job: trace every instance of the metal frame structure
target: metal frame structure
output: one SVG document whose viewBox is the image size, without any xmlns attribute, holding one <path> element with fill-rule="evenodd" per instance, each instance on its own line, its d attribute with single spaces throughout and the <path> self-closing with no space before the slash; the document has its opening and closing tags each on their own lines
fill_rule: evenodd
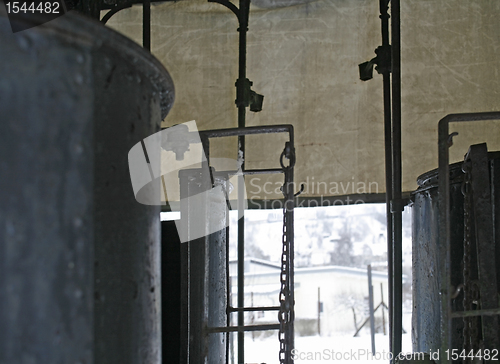
<svg viewBox="0 0 500 364">
<path fill-rule="evenodd" d="M 295 162 L 294 135 L 293 125 L 271 125 L 261 126 L 199 131 L 190 133 L 186 127 L 175 134 L 175 139 L 169 149 L 177 154 L 182 154 L 188 149 L 189 144 L 202 143 L 204 158 L 202 169 L 209 171 L 210 176 L 200 178 L 206 182 L 210 181 L 214 188 L 215 176 L 222 176 L 226 179 L 230 176 L 237 176 L 242 179 L 244 175 L 284 173 L 284 184 L 282 188 L 284 199 L 284 217 L 280 279 L 281 287 L 279 298 L 280 306 L 250 307 L 244 307 L 244 244 L 238 244 L 238 268 L 238 300 L 237 307 L 232 307 L 229 294 L 230 290 L 228 234 L 226 229 L 226 259 L 227 304 L 226 317 L 227 327 L 203 327 L 200 320 L 193 323 L 191 319 L 185 318 L 187 325 L 194 325 L 195 331 L 204 330 L 208 333 L 224 333 L 237 332 L 239 337 L 244 335 L 245 331 L 279 330 L 280 352 L 280 363 L 293 364 L 291 352 L 294 346 L 294 228 L 293 224 L 294 198 L 299 194 L 294 194 L 294 181 L 293 174 Z M 216 138 L 263 134 L 271 133 L 289 133 L 289 138 L 280 157 L 280 168 L 263 169 L 216 171 L 210 167 L 210 138 Z M 279 311 L 278 317 L 279 323 L 262 325 L 244 325 L 244 313 L 249 311 Z M 242 182 L 238 187 L 238 210 L 243 208 L 244 191 Z M 244 343 L 242 339 L 238 344 L 238 363 L 244 363 Z M 230 314 L 238 312 L 238 325 L 230 326 Z M 188 282 L 191 276 L 189 257 L 186 262 Z M 229 337 L 226 339 L 226 362 L 229 357 Z M 189 296 L 189 287 L 183 294 Z M 187 170 L 187 174 L 198 170 Z M 200 351 L 196 346 L 195 350 L 199 355 Z M 289 160 L 288 165 L 285 165 L 285 159 Z M 198 294 L 196 288 L 193 293 Z"/>
<path fill-rule="evenodd" d="M 291 258 L 282 264 L 291 266 L 290 282 L 286 283 L 291 287 L 290 293 L 292 305 L 292 317 L 285 319 L 291 321 L 287 327 L 289 339 L 280 341 L 290 341 L 292 344 L 284 344 L 285 350 L 282 346 L 281 351 L 285 351 L 287 360 L 291 360 L 290 352 L 293 345 L 293 202 L 294 193 L 293 188 L 293 166 L 295 162 L 293 143 L 293 129 L 292 125 L 284 126 L 260 127 L 245 128 L 246 108 L 250 107 L 250 111 L 259 112 L 262 107 L 263 96 L 258 94 L 251 90 L 252 82 L 246 78 L 246 44 L 250 7 L 250 0 L 240 0 L 239 8 L 228 0 L 207 0 L 211 2 L 216 2 L 226 7 L 236 15 L 239 25 L 239 65 L 238 78 L 236 82 L 236 98 L 235 102 L 238 109 L 238 129 L 225 129 L 200 132 L 208 163 L 209 157 L 209 138 L 229 136 L 238 136 L 239 154 L 241 158 L 243 174 L 285 173 L 285 181 L 283 192 L 285 196 L 284 202 L 285 210 L 285 222 L 284 234 L 292 236 L 291 251 L 285 254 L 291 254 Z M 288 132 L 290 136 L 289 153 L 290 164 L 286 168 L 283 164 L 283 154 L 280 162 L 283 168 L 279 169 L 246 170 L 244 167 L 245 153 L 245 135 L 267 133 L 279 133 Z M 240 309 L 244 307 L 244 217 L 238 219 L 238 310 L 238 328 L 244 327 L 244 311 Z M 116 13 L 137 3 L 143 3 L 143 45 L 149 52 L 151 48 L 150 10 L 151 0 L 140 1 L 132 0 L 114 4 L 116 5 L 107 8 L 111 9 L 101 20 L 104 24 Z M 238 363 L 244 363 L 244 332 L 240 329 L 228 329 L 226 330 L 238 331 Z M 238 199 L 239 216 L 244 216 L 243 208 L 243 201 L 244 191 L 240 188 Z M 92 3 L 92 0 L 85 0 L 85 3 Z M 270 328 L 276 328 L 270 324 Z"/>
<path fill-rule="evenodd" d="M 452 145 L 452 139 L 455 133 L 449 134 L 449 124 L 452 122 L 470 122 L 486 120 L 495 120 L 500 119 L 500 111 L 495 112 L 473 113 L 453 114 L 449 114 L 439 121 L 438 128 L 438 151 L 439 155 L 438 178 L 439 214 L 439 234 L 441 266 L 441 291 L 441 341 L 440 346 L 442 355 L 441 360 L 442 363 L 451 363 L 451 358 L 444 355 L 445 351 L 451 349 L 450 345 L 452 341 L 452 320 L 455 318 L 500 315 L 500 308 L 492 308 L 469 311 L 452 311 L 452 299 L 456 289 L 452 287 L 450 266 L 451 262 L 450 221 L 450 191 L 449 168 L 449 149 Z"/>
<path fill-rule="evenodd" d="M 377 56 L 371 60 L 359 65 L 361 80 L 366 81 L 372 78 L 373 65 L 377 65 L 376 70 L 383 75 L 384 124 L 386 189 L 387 241 L 388 252 L 389 324 L 390 350 L 394 359 L 401 352 L 402 344 L 402 245 L 402 213 L 409 200 L 402 193 L 401 125 L 401 69 L 400 0 L 379 0 L 380 10 L 382 45 L 375 50 Z M 390 4 L 391 16 L 389 16 L 389 2 Z M 392 16 L 392 20 L 389 26 L 389 20 Z M 391 39 L 392 46 L 388 40 Z M 389 36 L 389 27 L 391 31 Z"/>
<path fill-rule="evenodd" d="M 294 203 L 294 184 L 293 173 L 295 161 L 294 138 L 293 125 L 273 125 L 271 126 L 262 126 L 200 131 L 199 133 L 208 166 L 210 162 L 210 146 L 209 139 L 223 137 L 276 133 L 289 133 L 289 139 L 280 157 L 281 168 L 245 170 L 242 165 L 241 179 L 246 174 L 255 174 L 284 173 L 284 179 L 283 191 L 284 197 L 284 224 L 283 251 L 281 262 L 282 270 L 280 276 L 281 281 L 280 306 L 252 307 L 244 307 L 244 246 L 240 240 L 240 234 L 238 234 L 238 298 L 237 307 L 232 307 L 228 296 L 227 318 L 228 326 L 230 321 L 230 313 L 238 312 L 238 326 L 208 327 L 208 333 L 225 332 L 238 332 L 238 363 L 244 363 L 244 331 L 280 330 L 280 362 L 288 364 L 293 363 L 291 352 L 294 346 L 294 227 L 293 223 Z M 279 311 L 279 319 L 280 323 L 264 325 L 244 325 L 244 313 L 248 311 Z M 242 207 L 243 189 L 239 183 L 238 196 L 238 208 Z M 229 286 L 229 254 L 227 249 L 226 264 L 226 277 Z M 236 175 L 239 171 L 223 171 L 229 175 Z M 285 167 L 283 159 L 289 159 L 289 164 Z M 239 218 L 238 229 L 241 223 L 244 218 Z"/>
<path fill-rule="evenodd" d="M 401 81 L 400 58 L 401 49 L 400 34 L 400 0 L 380 0 L 380 10 L 382 41 L 382 46 L 376 49 L 377 56 L 366 64 L 377 64 L 377 71 L 383 75 L 384 119 L 386 186 L 386 205 L 388 241 L 389 308 L 389 320 L 390 348 L 394 358 L 401 352 L 402 322 L 402 212 L 409 199 L 402 194 L 401 128 Z M 250 111 L 260 111 L 260 107 L 252 105 L 256 98 L 262 102 L 263 96 L 257 94 L 251 90 L 252 82 L 246 78 L 246 37 L 248 30 L 250 0 L 239 0 L 239 8 L 228 0 L 207 0 L 225 6 L 236 15 L 239 25 L 239 75 L 236 84 L 237 92 L 236 103 L 238 110 L 238 129 L 245 128 L 245 120 L 246 108 L 250 106 Z M 242 277 L 244 255 L 244 221 L 242 217 L 238 222 L 238 277 Z M 143 42 L 146 49 L 150 50 L 150 6 L 151 0 L 144 0 L 143 31 Z M 119 11 L 141 1 L 133 0 L 110 7 L 110 11 L 102 19 L 103 24 L 113 15 Z M 245 146 L 245 134 L 238 134 L 239 150 L 244 162 Z M 281 169 L 252 171 L 245 170 L 243 165 L 244 174 L 270 173 L 281 173 Z M 238 349 L 239 357 L 244 358 L 243 342 L 244 336 L 239 332 Z M 238 311 L 238 326 L 243 326 L 243 311 Z M 238 296 L 238 306 L 243 306 L 243 294 Z M 389 2 L 390 3 L 392 20 L 389 26 Z M 238 282 L 239 286 L 243 286 L 243 282 Z"/>
</svg>

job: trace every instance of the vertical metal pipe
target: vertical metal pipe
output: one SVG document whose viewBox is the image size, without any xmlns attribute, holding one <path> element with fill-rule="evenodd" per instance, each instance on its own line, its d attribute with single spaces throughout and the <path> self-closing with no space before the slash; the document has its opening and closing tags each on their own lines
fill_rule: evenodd
<svg viewBox="0 0 500 364">
<path fill-rule="evenodd" d="M 238 278 L 237 283 L 238 287 L 237 304 L 238 308 L 244 307 L 244 235 L 244 228 L 243 203 L 244 196 L 243 183 L 243 177 L 242 175 L 238 177 L 238 213 L 240 217 L 238 221 L 238 236 L 237 255 L 238 261 L 237 268 L 238 272 L 237 276 Z M 238 364 L 244 364 L 244 331 L 238 331 Z M 244 311 L 238 311 L 238 326 L 244 326 Z"/>
<path fill-rule="evenodd" d="M 392 46 L 392 153 L 393 173 L 392 180 L 393 192 L 393 240 L 393 290 L 392 307 L 393 323 L 392 348 L 394 357 L 401 352 L 402 326 L 402 212 L 403 206 L 401 202 L 402 196 L 402 172 L 401 149 L 401 81 L 400 56 L 401 52 L 400 31 L 400 0 L 391 0 L 391 10 L 392 20 L 391 24 Z"/>
<path fill-rule="evenodd" d="M 143 46 L 146 50 L 150 51 L 151 49 L 151 13 L 150 0 L 143 0 Z"/>
<path fill-rule="evenodd" d="M 244 307 L 244 214 L 244 210 L 243 206 L 244 192 L 243 188 L 244 177 L 240 176 L 238 180 L 238 214 L 239 218 L 238 223 L 238 299 L 238 307 Z M 248 28 L 249 10 L 250 0 L 240 0 L 239 13 L 239 75 L 237 85 L 239 88 L 243 87 L 246 80 L 246 39 Z M 239 99 L 238 108 L 238 128 L 245 128 L 246 104 Z M 244 331 L 238 331 L 238 364 L 244 364 Z M 238 136 L 239 152 L 239 157 L 242 161 L 242 170 L 244 170 L 245 146 L 245 136 Z M 244 326 L 244 311 L 238 311 L 238 326 Z M 243 93 L 237 89 L 237 100 Z"/>
<path fill-rule="evenodd" d="M 229 309 L 232 303 L 231 300 L 231 284 L 229 256 L 229 210 L 226 216 L 226 289 L 227 293 L 226 314 L 226 325 L 231 327 L 231 313 Z M 227 331 L 226 336 L 226 359 L 225 363 L 228 364 L 229 362 L 230 347 L 231 333 Z"/>
<path fill-rule="evenodd" d="M 372 355 L 375 356 L 375 330 L 374 309 L 373 287 L 372 282 L 372 274 L 371 265 L 368 265 L 367 268 L 368 281 L 369 297 L 369 307 L 370 323 L 371 343 Z"/>
<path fill-rule="evenodd" d="M 317 325 L 318 335 L 322 334 L 321 333 L 321 327 L 320 323 L 321 309 L 320 290 L 320 287 L 318 287 L 318 311 L 317 316 L 318 314 L 317 321 Z"/>
<path fill-rule="evenodd" d="M 392 305 L 393 293 L 393 283 L 392 279 L 393 273 L 393 236 L 392 232 L 393 222 L 393 218 L 391 210 L 392 184 L 392 138 L 391 133 L 392 125 L 391 106 L 390 73 L 388 72 L 383 74 L 383 82 L 384 86 L 383 90 L 384 98 L 384 129 L 385 151 L 385 167 L 386 199 L 387 237 L 388 283 L 388 297 L 389 333 L 389 337 L 392 338 L 393 332 L 393 326 L 392 313 L 393 309 Z M 390 340 L 390 349 L 392 353 L 392 340 Z"/>
<path fill-rule="evenodd" d="M 294 166 L 295 160 L 290 160 L 291 166 L 285 174 L 285 181 L 288 181 L 288 189 L 286 205 L 287 223 L 286 229 L 289 242 L 289 261 L 288 268 L 289 290 L 290 301 L 291 309 L 290 320 L 288 336 L 289 340 L 289 349 L 288 353 L 291 353 L 294 348 L 294 323 L 295 315 L 294 306 L 295 302 L 294 297 L 294 192 L 293 188 L 294 184 Z M 290 144 L 294 154 L 295 153 L 292 135 L 290 135 Z M 289 357 L 289 363 L 293 363 L 292 357 Z"/>
<path fill-rule="evenodd" d="M 389 308 L 389 337 L 392 338 L 393 332 L 392 310 L 393 284 L 392 280 L 393 272 L 393 252 L 392 235 L 393 217 L 391 212 L 392 184 L 392 133 L 391 90 L 391 76 L 390 78 L 391 67 L 383 69 L 383 91 L 384 113 L 384 130 L 385 152 L 385 174 L 386 196 L 387 237 L 388 276 Z M 389 25 L 388 0 L 380 0 L 380 12 L 382 36 L 382 47 L 389 47 Z M 390 342 L 390 347 L 391 353 L 393 347 L 391 339 Z"/>
<path fill-rule="evenodd" d="M 381 294 L 382 312 L 382 318 L 383 334 L 386 335 L 385 315 L 384 308 L 384 298 L 383 283 L 381 283 L 380 286 L 381 290 Z"/>
<path fill-rule="evenodd" d="M 440 289 L 441 299 L 441 351 L 449 350 L 452 337 L 451 331 L 450 298 L 449 288 L 451 284 L 450 269 L 451 254 L 450 253 L 450 199 L 449 164 L 449 149 L 448 141 L 449 129 L 448 120 L 441 119 L 438 128 L 438 151 L 439 155 L 438 162 L 438 175 L 439 229 L 440 253 L 439 259 L 441 267 L 440 278 L 441 276 L 441 285 Z M 448 357 L 442 360 L 443 363 L 451 363 Z"/>
</svg>

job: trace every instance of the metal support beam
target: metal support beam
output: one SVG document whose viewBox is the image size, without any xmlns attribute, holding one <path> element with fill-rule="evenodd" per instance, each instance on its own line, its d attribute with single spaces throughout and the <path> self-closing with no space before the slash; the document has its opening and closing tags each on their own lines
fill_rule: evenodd
<svg viewBox="0 0 500 364">
<path fill-rule="evenodd" d="M 143 47 L 148 51 L 152 50 L 151 49 L 151 0 L 143 0 Z"/>
<path fill-rule="evenodd" d="M 387 229 L 388 285 L 389 293 L 389 324 L 390 350 L 394 359 L 401 350 L 402 319 L 402 210 L 405 204 L 402 198 L 401 171 L 401 100 L 400 49 L 400 19 L 399 0 L 393 0 L 391 4 L 392 24 L 391 22 L 392 47 L 389 41 L 389 0 L 379 0 L 381 25 L 382 45 L 375 50 L 377 56 L 371 60 L 359 65 L 360 79 L 364 81 L 372 79 L 373 65 L 377 65 L 376 70 L 383 75 L 384 123 L 386 203 Z M 392 104 L 391 101 L 391 85 L 392 87 Z M 391 84 L 391 71 L 393 74 Z"/>
<path fill-rule="evenodd" d="M 370 326 L 371 342 L 371 346 L 372 354 L 374 357 L 376 352 L 375 347 L 375 329 L 374 306 L 373 289 L 372 280 L 372 274 L 371 265 L 368 265 L 367 270 L 368 279 L 369 301 L 369 310 Z"/>
<path fill-rule="evenodd" d="M 479 284 L 481 309 L 496 309 L 498 305 L 497 281 L 495 265 L 495 246 L 493 226 L 493 213 L 489 173 L 488 153 L 486 143 L 476 145 L 472 145 L 469 150 L 468 155 L 471 162 L 471 175 L 473 210 L 475 225 L 477 260 L 477 265 Z M 498 316 L 482 318 L 483 343 L 485 348 L 495 348 L 500 347 L 498 328 Z"/>
<path fill-rule="evenodd" d="M 401 149 L 401 77 L 400 58 L 401 52 L 400 29 L 400 0 L 391 0 L 391 13 L 392 61 L 392 188 L 391 211 L 393 218 L 392 235 L 393 233 L 392 270 L 392 300 L 390 301 L 392 308 L 392 329 L 391 344 L 393 359 L 401 352 L 402 338 L 402 245 L 402 213 L 404 206 L 401 202 L 402 198 L 402 172 Z"/>
<path fill-rule="evenodd" d="M 248 24 L 250 0 L 240 0 L 239 13 L 239 29 L 239 77 L 237 83 L 237 97 L 236 101 L 238 109 L 238 128 L 245 128 L 246 104 L 240 100 L 244 87 L 243 83 L 246 79 L 246 39 L 248 28 Z M 243 188 L 244 184 L 244 177 L 239 175 L 238 180 L 238 242 L 237 246 L 238 254 L 238 282 L 238 297 L 237 299 L 238 307 L 244 307 L 244 243 L 245 239 L 244 234 L 244 210 L 243 208 L 244 192 Z M 244 332 L 238 331 L 238 364 L 244 364 Z M 244 169 L 245 153 L 245 136 L 241 134 L 238 138 L 238 147 L 239 145 L 238 158 L 242 161 L 241 168 Z M 238 314 L 238 326 L 244 326 L 244 312 L 240 311 Z"/>
</svg>

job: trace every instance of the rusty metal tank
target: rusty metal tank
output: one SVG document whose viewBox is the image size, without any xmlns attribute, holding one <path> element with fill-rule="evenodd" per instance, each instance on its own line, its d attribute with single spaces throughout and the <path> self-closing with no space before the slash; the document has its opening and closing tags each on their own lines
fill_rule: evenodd
<svg viewBox="0 0 500 364">
<path fill-rule="evenodd" d="M 132 41 L 99 23 L 71 12 L 48 23 L 14 34 L 4 13 L 4 7 L 0 6 L 0 318 L 0 363 L 103 364 L 128 364 L 161 363 L 160 207 L 141 205 L 135 201 L 129 174 L 127 155 L 132 146 L 160 129 L 160 123 L 171 107 L 175 95 L 172 80 L 160 62 Z"/>
<path fill-rule="evenodd" d="M 412 194 L 413 236 L 413 273 L 413 305 L 412 330 L 413 352 L 437 352 L 441 345 L 441 297 L 440 293 L 441 281 L 440 265 L 442 260 L 440 256 L 441 247 L 438 238 L 439 221 L 438 214 L 438 170 L 432 170 L 418 177 L 418 189 Z M 462 183 L 464 179 L 462 168 L 463 162 L 450 164 L 450 237 L 451 247 L 450 254 L 451 258 L 450 262 L 451 282 L 454 287 L 458 287 L 463 281 L 464 202 L 464 197 L 462 193 Z M 493 197 L 493 209 L 495 218 L 494 227 L 495 240 L 500 242 L 500 180 L 498 176 L 500 172 L 500 153 L 496 152 L 488 152 L 491 192 Z M 463 321 L 460 317 L 452 320 L 452 331 L 450 348 L 463 349 Z M 452 311 L 463 311 L 463 294 L 459 294 L 456 298 L 452 300 Z M 500 250 L 497 242 L 497 276 L 500 277 Z"/>
</svg>

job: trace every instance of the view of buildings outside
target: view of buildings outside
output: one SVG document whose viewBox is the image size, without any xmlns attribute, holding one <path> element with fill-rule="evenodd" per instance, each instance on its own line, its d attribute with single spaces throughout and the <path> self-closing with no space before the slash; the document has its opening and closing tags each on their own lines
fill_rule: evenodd
<svg viewBox="0 0 500 364">
<path fill-rule="evenodd" d="M 320 363 L 338 359 L 342 355 L 341 361 L 374 362 L 388 362 L 389 340 L 388 336 L 387 239 L 385 204 L 357 204 L 359 205 L 300 208 L 295 208 L 295 333 L 296 363 Z M 281 240 L 283 219 L 282 210 L 245 210 L 245 306 L 267 306 L 278 305 L 279 285 L 279 263 L 281 255 Z M 404 275 L 403 302 L 403 352 L 411 352 L 411 214 L 408 207 L 403 214 L 403 269 Z M 245 363 L 277 363 L 279 349 L 277 331 L 264 332 L 248 332 L 245 337 Z M 231 290 L 233 306 L 236 306 L 237 289 L 236 284 L 237 216 L 231 212 L 230 231 Z M 372 267 L 372 282 L 374 297 L 376 355 L 372 357 L 369 318 L 367 265 Z M 277 311 L 263 312 L 246 312 L 246 324 L 277 323 Z M 230 363 L 237 362 L 236 335 L 233 335 L 230 351 Z M 236 323 L 236 313 L 231 319 Z"/>
</svg>

